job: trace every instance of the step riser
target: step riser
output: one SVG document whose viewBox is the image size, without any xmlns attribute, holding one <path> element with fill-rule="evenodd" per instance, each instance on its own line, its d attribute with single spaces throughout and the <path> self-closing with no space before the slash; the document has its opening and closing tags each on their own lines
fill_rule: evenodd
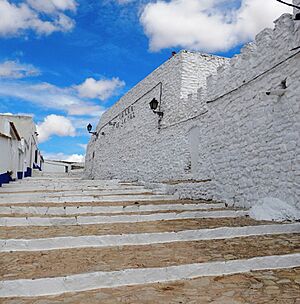
<svg viewBox="0 0 300 304">
<path fill-rule="evenodd" d="M 300 254 L 293 254 L 289 255 L 260 257 L 245 260 L 237 260 L 222 262 L 217 262 L 194 264 L 157 268 L 135 269 L 128 269 L 120 271 L 88 273 L 63 277 L 36 279 L 37 280 L 25 279 L 0 282 L 0 297 L 26 297 L 30 296 L 35 297 L 49 295 L 55 295 L 70 292 L 77 292 L 95 289 L 125 286 L 130 285 L 148 284 L 158 282 L 168 282 L 207 276 L 216 276 L 225 275 L 270 269 L 292 268 L 300 266 Z"/>
<path fill-rule="evenodd" d="M 202 211 L 175 213 L 159 213 L 147 215 L 125 215 L 103 216 L 85 216 L 62 218 L 46 218 L 32 217 L 24 218 L 8 217 L 4 217 L 0 218 L 0 226 L 8 227 L 17 226 L 50 226 L 73 225 L 85 225 L 111 223 L 130 223 L 167 220 L 186 219 L 211 218 L 223 218 L 234 217 L 232 218 L 240 217 L 249 215 L 247 211 L 233 211 L 227 210 L 225 211 Z"/>
<path fill-rule="evenodd" d="M 42 186 L 36 187 L 31 187 L 31 185 L 27 187 L 11 187 L 11 189 L 7 187 L 2 186 L 4 187 L 0 190 L 1 195 L 4 194 L 9 194 L 28 193 L 32 193 L 55 192 L 55 193 L 61 191 L 67 192 L 76 191 L 100 191 L 121 190 L 138 190 L 143 189 L 145 190 L 146 188 L 139 186 L 128 187 L 122 186 L 123 187 L 119 186 L 112 187 L 114 186 L 110 186 L 102 187 L 104 186 L 95 187 L 97 186 L 89 187 L 84 187 L 81 185 L 75 186 L 71 185 L 63 186 L 49 186 L 40 187 Z"/>
<path fill-rule="evenodd" d="M 32 199 L 22 199 L 24 198 L 16 199 L 10 199 L 0 200 L 0 205 L 11 203 L 9 204 L 17 204 L 46 203 L 66 203 L 79 202 L 77 203 L 84 202 L 118 202 L 123 201 L 127 202 L 132 201 L 134 202 L 139 201 L 149 201 L 162 200 L 166 200 L 179 199 L 175 196 L 169 195 L 128 195 L 124 196 L 120 195 L 121 196 L 100 196 L 96 198 L 92 197 L 70 197 L 54 198 Z"/>
<path fill-rule="evenodd" d="M 82 180 L 78 177 L 48 176 L 36 177 L 15 182 L 0 188 L 0 227 L 2 227 L 0 243 L 0 252 L 5 270 L 0 273 L 0 297 L 15 297 L 14 302 L 21 301 L 20 297 L 35 297 L 61 295 L 64 301 L 65 293 L 81 292 L 96 289 L 179 281 L 209 276 L 219 276 L 264 270 L 300 267 L 300 255 L 298 246 L 300 223 L 292 224 L 273 224 L 253 220 L 248 217 L 248 211 L 230 208 L 226 209 L 224 203 L 208 203 L 187 201 L 178 204 L 178 195 L 166 195 L 166 186 L 156 189 L 147 189 L 138 183 L 128 183 L 117 180 L 108 181 Z"/>
<path fill-rule="evenodd" d="M 171 205 L 173 204 L 163 205 L 133 205 L 124 207 L 122 206 L 82 206 L 78 208 L 76 207 L 48 207 L 50 208 L 44 207 L 0 207 L 0 214 L 21 214 L 50 215 L 62 215 L 83 214 L 90 213 L 88 214 L 99 213 L 124 213 L 141 212 L 164 211 L 180 211 L 185 210 L 189 211 L 194 210 L 218 209 L 225 208 L 225 203 L 209 204 L 203 204 L 189 204 L 183 205 L 179 204 Z"/>
<path fill-rule="evenodd" d="M 60 191 L 52 193 L 42 193 L 44 192 L 37 193 L 20 193 L 0 194 L 0 201 L 7 200 L 15 199 L 16 200 L 21 198 L 26 200 L 31 199 L 38 199 L 43 198 L 43 199 L 59 197 L 87 197 L 91 196 L 91 198 L 94 198 L 94 196 L 111 195 L 128 195 L 126 194 L 134 195 L 138 195 L 146 193 L 153 193 L 153 191 L 150 191 L 146 189 L 141 189 L 137 190 L 122 190 L 100 191 L 74 191 L 62 192 Z"/>
<path fill-rule="evenodd" d="M 147 233 L 120 235 L 87 236 L 73 237 L 63 237 L 43 239 L 35 239 L 25 240 L 21 239 L 17 240 L 0 240 L 0 252 L 19 251 L 35 251 L 54 250 L 76 248 L 123 246 L 128 245 L 147 245 L 163 243 L 194 241 L 221 239 L 228 239 L 240 237 L 259 236 L 266 235 L 287 234 L 300 233 L 300 224 L 288 224 L 286 225 L 267 225 L 247 227 L 240 227 L 207 229 L 183 231 L 175 233 Z"/>
</svg>

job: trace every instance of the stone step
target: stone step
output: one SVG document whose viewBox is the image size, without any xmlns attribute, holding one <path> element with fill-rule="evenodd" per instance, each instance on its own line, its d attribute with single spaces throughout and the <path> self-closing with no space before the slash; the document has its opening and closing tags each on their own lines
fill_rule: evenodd
<svg viewBox="0 0 300 304">
<path fill-rule="evenodd" d="M 141 194 L 133 195 L 129 194 L 124 196 L 120 195 L 100 195 L 96 198 L 93 196 L 84 196 L 76 197 L 78 196 L 62 197 L 58 197 L 52 198 L 54 197 L 40 198 L 22 198 L 24 197 L 17 198 L 12 198 L 0 199 L 0 205 L 15 204 L 20 204 L 24 203 L 28 204 L 37 203 L 68 203 L 68 202 L 72 203 L 89 202 L 87 203 L 98 202 L 113 202 L 128 201 L 126 202 L 133 201 L 148 201 L 163 200 L 167 200 L 178 199 L 178 197 L 174 195 L 169 195 L 151 194 L 145 195 Z"/>
<path fill-rule="evenodd" d="M 61 295 L 60 303 L 73 303 L 85 293 L 92 299 L 84 298 L 80 303 L 106 303 L 92 297 L 93 291 L 103 294 L 105 288 L 115 294 L 117 289 L 131 290 L 128 285 L 137 285 L 141 290 L 158 282 L 188 282 L 202 278 L 209 282 L 217 277 L 254 271 L 261 273 L 265 270 L 284 268 L 285 273 L 294 273 L 291 268 L 300 267 L 300 224 L 275 224 L 271 222 L 256 221 L 248 217 L 248 211 L 230 209 L 223 203 L 203 201 L 179 201 L 176 195 L 168 195 L 147 189 L 140 184 L 116 180 L 108 181 L 84 181 L 77 177 L 56 176 L 52 175 L 23 180 L 3 187 L 0 191 L 0 278 L 0 301 L 10 298 L 13 303 L 53 303 L 47 297 L 51 295 Z M 186 295 L 183 302 L 199 303 L 198 298 L 193 302 Z M 167 301 L 154 301 L 148 303 L 170 303 Z M 135 303 L 127 298 L 122 302 Z M 219 302 L 223 304 L 235 304 L 235 302 Z M 276 289 L 266 289 L 266 294 Z M 139 303 L 145 303 L 143 298 Z"/>
<path fill-rule="evenodd" d="M 82 179 L 81 177 L 73 176 L 65 177 L 61 176 L 49 177 L 44 176 L 46 177 L 32 177 L 19 180 L 16 181 L 16 183 L 41 183 L 46 181 L 47 182 L 57 182 L 55 183 L 62 182 L 68 182 L 70 183 L 74 181 L 90 183 L 102 183 L 109 184 L 120 183 L 124 183 L 121 181 L 116 179 L 108 180 L 92 180 Z M 131 183 L 125 183 L 128 184 L 133 184 Z"/>
<path fill-rule="evenodd" d="M 73 207 L 72 206 L 64 207 L 37 207 L 25 206 L 27 207 L 20 206 L 0 207 L 0 216 L 7 215 L 21 215 L 25 216 L 40 215 L 72 215 L 95 214 L 99 214 L 103 213 L 107 214 L 120 213 L 151 212 L 164 211 L 176 211 L 199 210 L 220 209 L 226 207 L 224 203 L 217 203 L 213 204 L 199 203 L 194 204 L 180 204 L 142 205 L 138 204 L 126 206 L 89 206 L 89 205 Z"/>
<path fill-rule="evenodd" d="M 123 200 L 111 201 L 86 202 L 55 202 L 51 203 L 47 202 L 33 202 L 5 203 L 1 204 L 1 207 L 11 207 L 9 208 L 17 207 L 48 207 L 46 208 L 54 207 L 60 207 L 64 208 L 71 207 L 90 206 L 133 206 L 138 205 L 136 206 L 153 205 L 162 205 L 167 204 L 174 205 L 202 203 L 214 205 L 218 202 L 203 200 L 178 200 L 172 196 L 172 199 L 156 200 L 141 200 L 139 199 L 135 200 L 127 201 L 122 197 Z"/>
<path fill-rule="evenodd" d="M 283 234 L 286 241 L 288 238 L 288 234 L 298 234 L 295 236 L 289 235 L 289 242 L 287 247 L 291 245 L 291 240 L 296 239 L 300 242 L 300 224 L 288 224 L 280 225 L 276 224 L 274 225 L 248 226 L 246 227 L 224 227 L 212 229 L 207 229 L 191 230 L 175 232 L 151 233 L 124 234 L 120 235 L 87 236 L 69 237 L 64 237 L 37 239 L 10 239 L 0 240 L 0 252 L 21 251 L 42 251 L 75 248 L 93 248 L 119 246 L 140 245 L 144 245 L 164 243 L 166 245 L 167 243 L 180 242 L 227 239 L 239 238 L 244 237 L 257 236 L 258 241 L 260 236 Z M 244 240 L 245 244 L 247 244 L 247 240 Z M 274 237 L 275 241 L 278 238 Z"/>
<path fill-rule="evenodd" d="M 75 185 L 88 187 L 91 186 L 100 186 L 104 187 L 109 186 L 118 186 L 122 187 L 131 186 L 139 186 L 141 185 L 133 184 L 121 184 L 118 182 L 109 182 L 103 181 L 105 182 L 93 181 L 72 180 L 68 181 L 57 181 L 59 180 L 48 181 L 44 180 L 46 181 L 36 181 L 20 182 L 18 181 L 12 182 L 8 184 L 3 184 L 3 189 L 21 188 L 24 187 L 24 188 L 29 187 L 37 187 L 39 186 L 44 187 L 53 186 L 51 187 L 63 186 L 67 186 L 69 185 L 71 187 Z"/>
<path fill-rule="evenodd" d="M 15 181 L 14 184 L 25 184 L 44 183 L 49 182 L 58 183 L 62 182 L 65 183 L 80 182 L 89 182 L 91 181 L 83 180 L 79 177 L 58 177 L 54 178 L 50 177 L 29 177 L 31 178 L 27 178 Z M 109 181 L 104 181 L 107 183 L 109 183 Z"/>
<path fill-rule="evenodd" d="M 222 210 L 217 210 L 215 211 L 189 211 L 178 213 L 159 213 L 143 215 L 123 215 L 97 216 L 59 217 L 47 217 L 49 218 L 41 217 L 0 217 L 0 226 L 4 226 L 8 227 L 13 226 L 49 226 L 72 225 L 89 225 L 93 224 L 116 223 L 123 223 L 127 222 L 130 223 L 154 221 L 164 221 L 180 219 L 212 218 L 237 217 L 243 217 L 248 216 L 248 211 Z"/>
<path fill-rule="evenodd" d="M 148 189 L 141 188 L 137 189 L 126 189 L 104 190 L 94 190 L 72 191 L 57 191 L 52 193 L 43 191 L 31 193 L 22 192 L 18 193 L 0 193 L 0 199 L 1 201 L 9 199 L 10 200 L 19 199 L 21 198 L 25 200 L 26 199 L 54 198 L 57 197 L 92 197 L 92 198 L 100 196 L 112 195 L 138 195 L 145 194 L 143 195 L 153 194 L 154 191 Z"/>
<path fill-rule="evenodd" d="M 31 279 L 36 279 L 48 277 L 58 277 L 100 271 L 119 271 L 129 269 L 141 269 L 176 266 L 187 264 L 214 262 L 228 262 L 233 260 L 248 259 L 258 257 L 271 256 L 300 253 L 299 244 L 300 237 L 296 235 L 285 235 L 280 235 L 256 236 L 222 240 L 197 241 L 177 242 L 146 245 L 120 246 L 97 248 L 61 249 L 60 250 L 11 252 L 8 258 L 6 253 L 0 253 L 1 260 L 5 260 L 5 264 L 0 271 L 0 280 Z M 215 250 L 216 247 L 223 249 L 217 252 Z"/>
<path fill-rule="evenodd" d="M 300 254 L 288 254 L 282 255 L 256 257 L 248 259 L 243 259 L 202 263 L 185 264 L 176 266 L 172 266 L 148 268 L 132 268 L 113 271 L 105 271 L 91 272 L 50 278 L 46 277 L 35 279 L 26 279 L 6 280 L 0 282 L 0 297 L 37 297 L 47 295 L 56 295 L 73 292 L 77 292 L 103 288 L 108 288 L 132 285 L 150 284 L 160 282 L 167 282 L 190 279 L 209 276 L 216 276 L 243 273 L 254 271 L 287 268 L 291 269 L 300 266 Z M 56 257 L 55 261 L 59 261 Z M 69 262 L 72 262 L 72 257 Z M 124 256 L 119 259 L 122 260 Z"/>
<path fill-rule="evenodd" d="M 28 193 L 33 194 L 37 192 L 48 193 L 49 191 L 49 193 L 53 192 L 54 193 L 63 191 L 64 192 L 71 192 L 75 191 L 79 192 L 90 191 L 102 191 L 125 190 L 133 190 L 148 189 L 142 186 L 105 186 L 107 187 L 101 186 L 84 186 L 80 185 L 58 186 L 53 186 L 49 185 L 45 186 L 39 186 L 33 187 L 30 185 L 27 187 L 22 187 L 4 188 L 0 189 L 0 194 L 2 195 L 7 194 L 24 193 Z"/>
<path fill-rule="evenodd" d="M 128 215 L 139 216 L 153 215 L 160 214 L 166 214 L 167 219 L 170 213 L 174 213 L 178 214 L 183 213 L 190 211 L 190 212 L 211 211 L 241 211 L 246 209 L 236 208 L 214 208 L 208 209 L 199 208 L 201 209 L 171 210 L 146 211 L 126 212 L 117 212 L 109 213 L 111 212 L 103 213 L 96 213 L 62 214 L 61 215 L 49 214 L 0 214 L 0 218 L 38 218 L 53 219 L 57 219 L 57 217 L 61 218 L 72 219 L 84 216 L 84 217 L 95 216 L 107 216 L 105 217 L 114 216 L 123 216 L 124 214 Z"/>
<path fill-rule="evenodd" d="M 40 226 L 8 227 L 1 227 L 0 232 L 0 239 L 32 239 L 77 236 L 89 236 L 112 235 L 143 233 L 177 232 L 188 230 L 207 229 L 211 229 L 225 227 L 238 227 L 253 226 L 270 225 L 274 222 L 257 221 L 248 217 L 240 217 L 238 218 L 214 218 L 192 219 L 171 220 L 165 221 L 153 221 L 147 222 L 125 223 L 98 224 L 70 226 Z"/>
<path fill-rule="evenodd" d="M 10 297 L 1 299 L 1 304 L 13 304 L 52 303 L 77 304 L 81 303 L 96 304 L 128 303 L 132 304 L 151 303 L 174 303 L 217 304 L 275 303 L 294 304 L 298 304 L 299 300 L 299 291 L 300 267 L 296 268 L 262 270 L 218 276 L 203 276 L 186 280 L 178 280 L 170 282 L 160 283 L 140 284 L 129 286 L 111 288 L 95 289 L 89 291 L 75 292 L 70 292 L 58 295 L 32 297 L 28 296 L 24 297 Z"/>
</svg>

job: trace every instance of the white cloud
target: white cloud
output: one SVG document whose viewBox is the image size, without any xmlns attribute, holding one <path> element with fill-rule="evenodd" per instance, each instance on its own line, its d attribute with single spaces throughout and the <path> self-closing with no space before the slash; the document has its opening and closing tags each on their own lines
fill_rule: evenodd
<svg viewBox="0 0 300 304">
<path fill-rule="evenodd" d="M 0 115 L 12 115 L 10 116 L 15 115 L 13 113 L 9 112 L 3 112 L 5 113 L 0 113 Z"/>
<path fill-rule="evenodd" d="M 96 80 L 93 78 L 87 78 L 81 85 L 75 86 L 79 94 L 79 96 L 89 98 L 97 98 L 101 100 L 105 100 L 116 94 L 116 91 L 120 88 L 122 88 L 125 84 L 126 83 L 118 78 L 106 79 Z"/>
<path fill-rule="evenodd" d="M 59 160 L 71 162 L 84 162 L 85 160 L 85 155 L 79 154 L 74 154 L 70 155 L 62 153 L 50 153 L 42 152 L 44 159 L 51 160 Z"/>
<path fill-rule="evenodd" d="M 61 110 L 66 112 L 70 115 L 86 115 L 99 117 L 103 113 L 104 109 L 102 106 L 94 104 L 93 102 L 83 100 L 76 95 L 76 91 L 72 88 L 61 88 L 48 83 L 31 84 L 29 83 L 18 81 L 4 81 L 0 83 L 0 96 L 12 97 L 24 100 L 28 102 L 36 104 L 40 107 L 43 107 L 49 109 Z"/>
<path fill-rule="evenodd" d="M 228 8 L 227 4 L 235 1 L 215 0 L 173 0 L 169 1 L 163 1 L 151 2 L 145 6 L 140 17 L 140 21 L 144 28 L 146 34 L 150 40 L 150 48 L 153 52 L 164 48 L 175 47 L 180 47 L 211 52 L 228 50 L 237 45 L 253 39 L 258 32 L 266 27 L 272 26 L 272 22 L 283 13 L 293 11 L 289 8 L 273 0 L 242 0 L 241 7 L 237 8 Z"/>
<path fill-rule="evenodd" d="M 11 61 L 6 61 L 2 62 L 4 63 L 0 63 L 0 78 L 12 78 L 16 79 L 18 78 L 22 78 L 40 75 L 40 71 L 38 69 L 33 66 L 29 64 L 22 64 L 17 61 Z"/>
<path fill-rule="evenodd" d="M 71 154 L 73 155 L 66 156 L 65 160 L 71 162 L 85 162 L 85 155 L 77 154 Z"/>
<path fill-rule="evenodd" d="M 46 13 L 54 13 L 58 11 L 64 11 L 66 10 L 75 11 L 77 7 L 77 4 L 75 0 L 46 0 L 48 1 L 42 0 L 27 0 L 27 2 L 33 9 Z"/>
<path fill-rule="evenodd" d="M 76 10 L 76 2 L 72 0 L 28 0 L 17 4 L 7 0 L 0 0 L 0 36 L 15 36 L 23 33 L 30 29 L 40 35 L 48 35 L 54 32 L 59 31 L 65 32 L 69 31 L 73 28 L 75 23 L 73 19 L 64 14 L 65 10 Z"/>
<path fill-rule="evenodd" d="M 44 142 L 48 140 L 52 135 L 63 136 L 75 136 L 75 129 L 70 120 L 63 116 L 60 116 L 52 114 L 46 117 L 43 122 L 37 125 L 37 131 L 39 135 L 38 138 L 39 142 Z"/>
</svg>

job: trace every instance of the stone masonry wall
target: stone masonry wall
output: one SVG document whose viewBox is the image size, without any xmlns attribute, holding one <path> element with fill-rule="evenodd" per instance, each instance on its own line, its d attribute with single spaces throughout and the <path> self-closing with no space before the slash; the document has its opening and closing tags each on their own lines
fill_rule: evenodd
<svg viewBox="0 0 300 304">
<path fill-rule="evenodd" d="M 199 123 L 199 158 L 197 178 L 209 178 L 213 180 L 213 198 L 237 203 L 244 206 L 254 204 L 259 198 L 268 197 L 276 197 L 290 203 L 299 203 L 300 189 L 300 145 L 299 141 L 300 129 L 300 88 L 299 84 L 300 74 L 300 49 L 291 50 L 300 45 L 299 32 L 299 21 L 294 21 L 291 15 L 285 14 L 275 21 L 275 30 L 267 29 L 257 35 L 255 42 L 245 47 L 240 54 L 232 59 L 229 66 L 224 70 L 220 70 L 217 76 L 209 78 L 207 85 L 209 89 L 206 98 L 208 109 L 208 113 L 204 120 Z M 281 97 L 277 95 L 284 93 Z"/>
<path fill-rule="evenodd" d="M 175 178 L 184 178 L 190 174 L 190 158 L 185 130 L 175 129 L 166 130 L 166 127 L 176 123 L 181 119 L 185 119 L 198 113 L 202 109 L 196 97 L 179 98 L 195 91 L 199 85 L 206 87 L 206 76 L 215 71 L 222 64 L 228 60 L 224 58 L 183 51 L 167 61 L 132 89 L 115 105 L 103 115 L 97 128 L 98 137 L 93 136 L 88 146 L 86 160 L 86 178 L 118 178 L 128 180 L 167 180 Z M 160 120 L 158 115 L 150 111 L 149 102 L 154 98 L 161 100 L 160 110 L 164 112 L 164 117 Z M 203 74 L 201 81 L 193 76 L 196 72 L 198 76 L 200 69 Z M 185 72 L 190 68 L 191 73 Z M 201 65 L 197 65 L 200 61 Z"/>
<path fill-rule="evenodd" d="M 180 53 L 156 70 L 126 95 L 109 111 L 102 118 L 96 130 L 106 133 L 90 143 L 88 148 L 86 175 L 91 178 L 115 178 L 153 182 L 158 181 L 169 181 L 165 186 L 167 191 L 177 191 L 181 198 L 211 198 L 242 206 L 252 205 L 260 198 L 269 196 L 279 198 L 287 202 L 299 204 L 300 188 L 300 131 L 300 85 L 300 21 L 295 21 L 291 14 L 285 14 L 275 21 L 275 29 L 266 29 L 258 34 L 254 42 L 245 46 L 241 53 L 230 60 L 209 56 L 204 60 L 205 56 L 187 52 Z M 104 124 L 160 80 L 164 83 L 161 107 L 165 115 L 158 125 L 158 116 L 150 111 L 148 104 L 153 97 L 160 96 L 158 86 L 134 104 L 134 118 L 119 129 Z M 209 67 L 211 74 L 204 83 L 202 76 L 206 78 Z"/>
<path fill-rule="evenodd" d="M 293 0 L 293 4 L 298 6 L 299 8 L 300 6 L 300 0 Z M 300 11 L 299 9 L 294 8 L 294 16 L 297 12 L 298 14 Z"/>
</svg>

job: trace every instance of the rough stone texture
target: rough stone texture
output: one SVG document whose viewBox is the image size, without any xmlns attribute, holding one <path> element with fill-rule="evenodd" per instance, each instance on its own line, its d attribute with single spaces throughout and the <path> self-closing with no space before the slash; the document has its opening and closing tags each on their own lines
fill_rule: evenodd
<svg viewBox="0 0 300 304">
<path fill-rule="evenodd" d="M 100 212 L 102 213 L 89 213 L 79 214 L 81 213 L 73 214 L 62 214 L 58 215 L 52 214 L 40 214 L 20 213 L 4 214 L 0 214 L 0 218 L 4 217 L 17 218 L 31 217 L 46 218 L 54 218 L 56 217 L 71 218 L 75 216 L 115 216 L 124 215 L 124 212 L 116 212 L 110 213 L 106 212 L 104 213 Z M 147 211 L 129 212 L 125 214 L 132 215 L 146 215 L 166 213 L 174 213 L 178 214 L 186 212 L 192 210 L 160 210 L 156 211 Z M 205 211 L 224 211 L 224 208 L 217 208 L 209 209 L 209 205 L 204 211 L 203 208 L 194 209 L 191 211 L 200 211 L 198 212 Z M 244 209 L 236 208 L 226 208 L 226 210 L 237 211 L 242 210 Z"/>
<path fill-rule="evenodd" d="M 1 299 L 3 304 L 56 304 L 60 303 L 71 304 L 87 303 L 92 304 L 114 304 L 118 303 L 137 304 L 158 304 L 162 303 L 167 304 L 209 304 L 293 304 L 299 304 L 300 283 L 300 268 L 293 269 L 274 270 L 264 271 L 257 271 L 249 273 L 224 276 L 214 277 L 203 277 L 191 280 L 187 280 L 168 283 L 160 283 L 144 285 L 130 286 L 108 289 L 101 289 L 84 292 L 70 293 L 58 296 L 39 297 L 33 298 L 11 298 Z"/>
<path fill-rule="evenodd" d="M 300 7 L 300 0 L 293 0 L 293 4 L 296 5 Z M 295 8 L 294 9 L 294 14 L 299 13 L 300 11 L 300 10 L 299 10 Z"/>
<path fill-rule="evenodd" d="M 86 161 L 86 178 L 118 178 L 126 180 L 159 181 L 192 179 L 206 182 L 172 185 L 165 187 L 172 192 L 177 191 L 182 198 L 209 198 L 223 201 L 240 206 L 249 206 L 266 196 L 276 197 L 288 203 L 299 203 L 300 189 L 300 170 L 299 147 L 300 113 L 299 108 L 300 50 L 290 51 L 300 45 L 300 28 L 299 21 L 294 21 L 292 15 L 286 13 L 276 20 L 274 29 L 266 29 L 257 35 L 255 42 L 246 45 L 240 54 L 230 60 L 195 54 L 184 51 L 169 60 L 141 82 L 108 111 L 103 116 L 98 126 L 99 137 L 94 136 L 88 147 Z M 154 96 L 159 100 L 159 86 L 154 89 L 134 105 L 134 116 L 127 112 L 127 121 L 118 128 L 104 124 L 119 122 L 120 118 L 113 118 L 159 81 L 163 81 L 163 90 L 160 108 L 165 114 L 159 123 L 158 116 L 150 111 L 148 104 Z M 269 95 L 265 92 L 275 93 L 286 85 L 284 96 Z M 210 72 L 214 75 L 207 77 L 207 84 L 203 83 L 205 78 Z"/>
<path fill-rule="evenodd" d="M 123 197 L 124 200 L 116 201 L 101 201 L 97 202 L 91 201 L 93 202 L 81 201 L 76 202 L 54 203 L 44 202 L 34 203 L 30 203 L 30 207 L 62 207 L 73 206 L 71 207 L 86 206 L 87 204 L 90 206 L 126 206 L 141 205 L 139 206 L 146 205 L 151 205 L 174 204 L 191 204 L 200 203 L 213 204 L 216 202 L 204 200 L 174 200 L 176 199 L 168 200 L 153 200 L 143 201 L 138 198 L 133 201 L 126 201 L 126 197 Z M 16 206 L 16 204 L 6 203 L 5 204 L 1 204 L 1 206 L 8 207 L 13 205 Z M 17 206 L 28 207 L 28 203 L 18 203 Z"/>
<path fill-rule="evenodd" d="M 255 236 L 221 240 L 211 240 L 187 242 L 179 242 L 148 245 L 126 246 L 121 246 L 102 248 L 67 249 L 38 252 L 22 252 L 0 253 L 0 280 L 27 279 L 33 278 L 54 277 L 98 271 L 114 271 L 124 269 L 162 267 L 166 267 L 186 264 L 201 263 L 217 261 L 226 261 L 240 259 L 247 259 L 259 256 L 268 256 L 299 253 L 300 249 L 298 245 L 300 241 L 300 234 L 284 235 Z"/>
<path fill-rule="evenodd" d="M 86 159 L 86 176 L 90 178 L 117 178 L 126 180 L 145 179 L 167 179 L 178 176 L 183 177 L 189 172 L 188 164 L 189 154 L 188 150 L 179 148 L 183 142 L 187 148 L 185 133 L 177 134 L 171 132 L 159 131 L 159 117 L 150 110 L 149 103 L 154 97 L 159 101 L 161 96 L 160 110 L 165 113 L 163 123 L 168 125 L 190 116 L 201 111 L 201 104 L 196 108 L 187 93 L 194 93 L 199 85 L 205 86 L 205 77 L 228 59 L 186 52 L 182 52 L 166 62 L 128 92 L 123 98 L 103 115 L 97 129 L 99 137 L 93 136 L 88 148 Z M 195 77 L 194 74 L 201 74 L 201 78 Z M 175 140 L 173 147 L 169 144 Z M 194 73 L 187 73 L 190 69 Z M 170 153 L 164 153 L 167 149 Z M 158 85 L 161 81 L 162 87 Z"/>
<path fill-rule="evenodd" d="M 213 182 L 212 196 L 216 199 L 232 202 L 245 206 L 253 204 L 260 198 L 269 196 L 279 198 L 283 201 L 290 203 L 299 203 L 300 187 L 299 188 L 300 164 L 299 160 L 300 152 L 299 137 L 300 117 L 299 104 L 300 55 L 295 52 L 290 51 L 295 44 L 295 30 L 300 31 L 296 27 L 291 15 L 285 14 L 276 21 L 274 30 L 267 29 L 257 35 L 255 43 L 247 46 L 242 50 L 241 55 L 232 59 L 228 69 L 209 79 L 207 100 L 216 100 L 208 105 L 209 112 L 205 120 L 201 121 L 199 128 L 199 146 L 198 179 L 211 178 Z M 271 95 L 267 97 L 266 92 L 281 89 L 281 83 L 286 80 L 286 93 L 281 97 Z"/>
<path fill-rule="evenodd" d="M 175 220 L 134 223 L 135 224 L 129 223 L 105 224 L 74 226 L 63 226 L 41 227 L 1 227 L 0 232 L 0 238 L 3 239 L 7 238 L 14 239 L 28 239 L 54 237 L 69 236 L 94 235 L 112 235 L 119 234 L 140 233 L 163 232 L 175 232 L 189 230 L 224 227 L 239 227 L 260 225 L 273 224 L 273 222 L 261 221 L 257 221 L 247 217 L 241 217 L 239 218 L 218 218 L 196 219 Z"/>
<path fill-rule="evenodd" d="M 264 264 L 264 267 L 275 267 L 278 260 L 285 262 L 279 267 L 288 267 L 291 256 L 287 254 L 299 252 L 299 233 L 286 233 L 270 235 L 251 235 L 254 230 L 246 228 L 242 230 L 246 233 L 243 237 L 175 242 L 120 246 L 112 241 L 110 247 L 89 247 L 64 249 L 59 246 L 52 250 L 14 252 L 13 246 L 10 251 L 0 253 L 0 278 L 1 284 L 0 293 L 0 303 L 75 303 L 186 303 L 244 303 L 288 303 L 299 304 L 295 301 L 299 295 L 299 270 L 262 271 L 254 273 L 245 273 L 233 276 L 207 277 L 183 281 L 185 269 L 192 273 L 204 262 L 210 263 L 214 262 L 221 263 L 228 270 L 248 271 L 249 260 L 239 260 L 254 257 L 258 259 L 271 259 L 272 263 Z M 256 233 L 260 231 L 260 225 L 273 222 L 259 222 L 244 216 L 237 218 L 219 218 L 183 220 L 124 223 L 97 225 L 41 227 L 3 227 L 0 231 L 0 238 L 5 239 L 14 238 L 25 249 L 27 242 L 19 239 L 49 238 L 59 236 L 105 235 L 104 239 L 110 239 L 113 234 L 119 240 L 125 240 L 124 234 L 133 234 L 147 232 L 172 232 L 195 229 L 221 227 L 228 231 L 226 227 L 254 226 Z M 156 271 L 156 267 L 174 265 L 181 268 L 179 276 L 168 278 L 176 282 L 161 284 L 152 284 L 92 290 L 85 292 L 70 292 L 83 284 L 92 284 L 85 287 L 92 289 L 97 288 L 108 281 L 122 282 L 123 274 L 131 268 L 133 272 L 147 271 L 147 283 L 165 279 L 163 270 L 158 277 L 152 277 L 152 273 Z M 118 202 L 106 202 L 105 206 L 136 205 L 137 201 L 127 202 L 127 196 L 120 196 Z M 81 279 L 77 287 L 66 277 L 59 283 L 58 275 L 67 275 L 69 274 L 79 274 Z M 142 204 L 167 204 L 191 203 L 191 201 L 161 200 L 140 203 Z M 110 278 L 99 276 L 95 285 L 87 278 L 95 276 L 89 272 L 105 270 Z M 51 292 L 54 282 L 63 287 L 59 292 L 68 292 L 57 296 L 39 296 Z M 203 183 L 198 181 L 179 182 L 174 180 L 161 185 L 175 187 L 181 184 L 189 185 Z M 58 203 L 59 206 L 70 205 L 87 205 L 93 200 L 91 196 L 89 201 L 79 203 L 73 202 L 66 204 Z M 35 184 L 48 184 L 52 189 L 55 178 Z M 20 295 L 16 298 L 5 298 L 8 294 L 6 288 L 11 290 L 10 295 Z M 111 277 L 111 271 L 121 269 L 117 276 Z M 37 288 L 37 278 L 46 279 Z M 36 204 L 25 201 L 23 205 L 31 207 Z M 13 281 L 18 278 L 27 278 L 29 281 Z M 68 184 L 73 186 L 75 181 L 70 179 Z M 208 268 L 216 268 L 211 264 L 207 264 Z M 293 265 L 298 265 L 297 260 L 293 260 Z M 102 201 L 91 204 L 102 205 Z M 38 244 L 43 242 L 48 240 L 37 240 Z M 19 204 L 10 203 L 11 207 Z M 235 268 L 236 261 L 240 268 Z M 87 182 L 83 190 L 89 186 Z M 282 223 L 279 228 L 285 228 Z M 103 180 L 96 183 L 102 184 Z M 280 254 L 286 255 L 279 258 Z M 35 294 L 35 298 L 29 297 Z M 195 265 L 189 263 L 200 263 Z"/>
</svg>

